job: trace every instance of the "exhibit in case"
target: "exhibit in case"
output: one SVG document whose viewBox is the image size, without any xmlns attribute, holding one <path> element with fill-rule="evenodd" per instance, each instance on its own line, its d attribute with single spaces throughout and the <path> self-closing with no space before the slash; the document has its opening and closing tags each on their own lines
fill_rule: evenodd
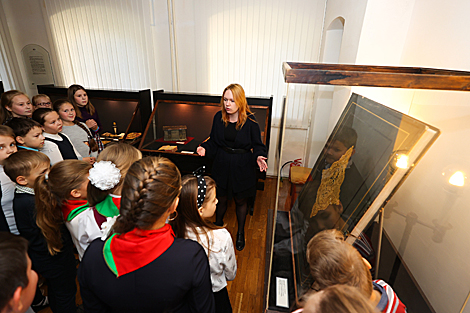
<svg viewBox="0 0 470 313">
<path fill-rule="evenodd" d="M 221 96 L 191 93 L 178 93 L 155 91 L 153 95 L 155 104 L 141 142 L 138 148 L 146 155 L 155 155 L 160 154 L 172 160 L 183 173 L 190 173 L 202 165 L 206 165 L 206 173 L 210 174 L 212 161 L 206 157 L 197 156 L 196 149 L 201 143 L 209 138 L 214 116 L 220 109 Z M 269 150 L 271 126 L 272 97 L 267 98 L 257 97 L 247 97 L 248 104 L 260 127 L 262 140 Z"/>
<path fill-rule="evenodd" d="M 363 232 L 387 201 L 396 191 L 439 135 L 439 129 L 359 95 L 353 93 L 313 167 L 296 171 L 295 177 L 278 185 L 277 202 L 272 222 L 268 224 L 268 241 L 266 283 L 266 311 L 289 312 L 292 307 L 296 306 L 301 298 L 311 287 L 313 283 L 306 257 L 306 248 L 309 241 L 315 234 L 325 229 L 338 229 L 344 233 L 347 241 L 356 246 L 363 257 L 374 263 L 375 251 L 361 248 L 368 245 L 368 238 Z M 289 144 L 280 138 L 280 151 L 290 149 Z M 288 89 L 290 94 L 297 87 L 291 85 Z M 286 104 L 288 108 L 290 99 L 288 93 Z"/>
<path fill-rule="evenodd" d="M 151 112 L 151 92 L 149 89 L 136 91 L 85 89 L 90 101 L 97 110 L 102 125 L 99 131 L 101 138 L 104 144 L 115 141 L 124 141 L 128 143 L 136 145 L 140 142 L 143 131 L 146 125 Z M 63 87 L 50 85 L 37 85 L 38 94 L 45 94 L 49 96 L 53 102 L 58 99 L 67 98 L 67 87 Z"/>
</svg>

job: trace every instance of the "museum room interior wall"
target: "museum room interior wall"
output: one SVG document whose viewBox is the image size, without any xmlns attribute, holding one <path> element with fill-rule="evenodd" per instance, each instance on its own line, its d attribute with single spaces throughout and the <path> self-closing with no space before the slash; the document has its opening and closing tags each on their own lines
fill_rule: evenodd
<svg viewBox="0 0 470 313">
<path fill-rule="evenodd" d="M 470 93 L 464 92 L 409 90 L 401 90 L 382 88 L 352 88 L 356 92 L 437 127 L 442 131 L 441 135 L 386 207 L 385 214 L 385 229 L 436 312 L 459 312 L 470 290 L 470 270 L 468 261 L 470 257 L 469 229 L 467 224 L 470 219 L 470 191 L 467 180 L 464 187 L 453 186 L 448 183 L 449 175 L 458 171 L 470 174 L 470 162 L 468 158 L 470 147 L 467 143 L 470 136 Z M 369 1 L 361 35 L 357 64 L 371 64 L 428 67 L 470 71 L 470 37 L 465 35 L 470 26 L 467 16 L 470 6 L 469 1 L 453 1 L 447 4 L 437 0 L 391 1 Z M 411 231 L 408 236 L 405 230 L 407 226 Z M 470 312 L 468 305 L 463 312 Z"/>
<path fill-rule="evenodd" d="M 11 40 L 1 46 L 3 58 L 9 49 L 16 58 L 11 66 L 22 82 L 13 82 L 15 86 L 34 96 L 35 88 L 28 87 L 20 49 L 31 43 L 40 45 L 50 52 L 57 85 L 79 83 L 92 88 L 146 88 L 219 94 L 228 83 L 239 82 L 250 96 L 274 96 L 273 126 L 271 147 L 276 147 L 281 103 L 288 90 L 282 79 L 281 62 L 286 61 L 434 67 L 470 71 L 470 37 L 465 35 L 470 26 L 470 2 L 463 0 L 444 2 L 436 0 L 357 1 L 335 0 L 324 1 L 294 0 L 290 1 L 206 0 L 102 1 L 106 5 L 98 8 L 90 6 L 93 1 L 44 0 L 2 0 L 2 32 L 6 29 Z M 459 312 L 470 290 L 468 227 L 466 223 L 470 218 L 470 189 L 463 187 L 463 191 L 449 187 L 441 172 L 449 169 L 470 172 L 470 145 L 466 144 L 469 137 L 470 93 L 456 92 L 339 87 L 327 88 L 306 86 L 295 96 L 298 101 L 288 110 L 286 140 L 296 148 L 285 152 L 283 161 L 303 158 L 306 165 L 313 165 L 319 152 L 345 105 L 351 90 L 439 128 L 442 134 L 391 201 L 386 208 L 385 229 L 436 312 Z M 413 226 L 408 238 L 403 237 L 406 225 L 404 216 L 415 213 L 419 222 Z M 94 52 L 87 51 L 90 40 L 109 41 Z M 271 149 L 269 174 L 275 174 L 274 149 Z M 334 46 L 327 43 L 328 34 L 342 38 Z M 436 242 L 435 229 L 445 229 L 441 242 Z M 98 14 L 105 14 L 109 20 L 98 20 Z M 114 24 L 118 27 L 115 33 L 109 26 Z M 113 39 L 116 32 L 123 35 Z"/>
</svg>

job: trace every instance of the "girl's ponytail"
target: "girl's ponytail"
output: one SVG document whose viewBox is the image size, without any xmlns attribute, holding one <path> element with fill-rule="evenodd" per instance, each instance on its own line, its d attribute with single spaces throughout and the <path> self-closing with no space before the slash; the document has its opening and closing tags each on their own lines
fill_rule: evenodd
<svg viewBox="0 0 470 313">
<path fill-rule="evenodd" d="M 63 222 L 62 215 L 56 198 L 50 189 L 46 175 L 40 175 L 36 181 L 35 186 L 35 203 L 37 214 L 36 222 L 46 240 L 50 255 L 54 255 L 59 252 L 63 246 L 60 226 Z"/>
</svg>

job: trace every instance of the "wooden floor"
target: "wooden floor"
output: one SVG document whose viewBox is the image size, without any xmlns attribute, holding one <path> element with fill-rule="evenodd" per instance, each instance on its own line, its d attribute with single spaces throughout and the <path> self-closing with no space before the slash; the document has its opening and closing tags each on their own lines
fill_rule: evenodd
<svg viewBox="0 0 470 313">
<path fill-rule="evenodd" d="M 243 251 L 235 251 L 237 259 L 238 268 L 236 277 L 234 281 L 228 282 L 227 288 L 234 313 L 245 313 L 262 312 L 264 304 L 263 291 L 264 285 L 266 239 L 267 214 L 269 209 L 274 209 L 276 181 L 276 178 L 267 178 L 265 182 L 265 191 L 258 191 L 253 216 L 248 215 L 246 220 L 245 231 L 246 245 Z M 236 239 L 237 227 L 237 223 L 234 204 L 232 200 L 223 222 L 227 223 L 227 229 L 231 234 L 234 241 Z M 51 313 L 50 307 L 41 311 L 41 313 Z M 77 303 L 81 303 L 81 298 L 79 294 L 77 296 Z"/>
<path fill-rule="evenodd" d="M 266 243 L 266 230 L 268 209 L 274 209 L 276 181 L 276 178 L 267 178 L 265 182 L 265 190 L 257 192 L 255 207 L 253 216 L 248 215 L 245 227 L 245 231 L 246 247 L 241 251 L 235 250 L 237 258 L 238 269 L 236 277 L 234 281 L 228 283 L 227 287 L 234 313 L 262 312 L 264 304 L 263 292 L 264 284 L 265 259 Z M 237 224 L 234 204 L 232 203 L 225 216 L 224 221 L 234 240 L 236 239 L 237 228 Z"/>
</svg>

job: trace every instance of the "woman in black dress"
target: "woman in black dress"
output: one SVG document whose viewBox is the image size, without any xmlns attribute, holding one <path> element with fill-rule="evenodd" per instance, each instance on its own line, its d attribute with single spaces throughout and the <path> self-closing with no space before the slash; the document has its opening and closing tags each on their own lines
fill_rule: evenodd
<svg viewBox="0 0 470 313">
<path fill-rule="evenodd" d="M 249 109 L 243 88 L 238 84 L 231 84 L 224 89 L 221 101 L 221 111 L 217 112 L 214 116 L 210 139 L 197 148 L 197 153 L 202 156 L 207 156 L 214 159 L 212 170 L 212 175 L 217 184 L 217 195 L 218 201 L 216 213 L 216 225 L 223 226 L 223 218 L 227 209 L 227 202 L 233 198 L 236 205 L 238 228 L 236 244 L 237 250 L 242 251 L 245 245 L 244 229 L 247 212 L 247 199 L 255 195 L 256 189 L 256 164 L 261 172 L 267 170 L 267 150 L 261 139 L 260 128 L 253 114 Z"/>
</svg>

